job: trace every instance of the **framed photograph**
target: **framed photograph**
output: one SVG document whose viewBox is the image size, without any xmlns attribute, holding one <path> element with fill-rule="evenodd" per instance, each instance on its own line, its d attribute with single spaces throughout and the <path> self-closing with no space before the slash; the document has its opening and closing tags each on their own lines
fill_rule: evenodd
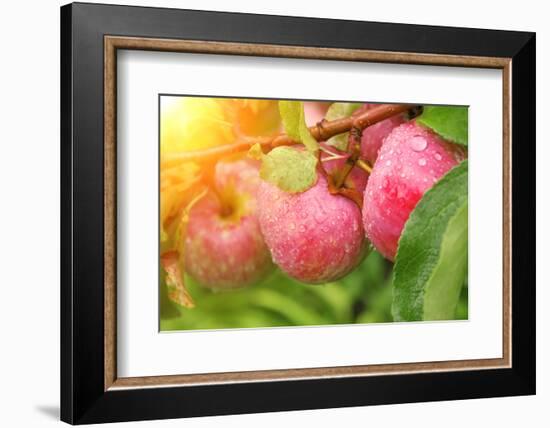
<svg viewBox="0 0 550 428">
<path fill-rule="evenodd" d="M 75 424 L 535 394 L 535 33 L 75 3 L 61 7 L 61 250 L 61 420 Z"/>
</svg>

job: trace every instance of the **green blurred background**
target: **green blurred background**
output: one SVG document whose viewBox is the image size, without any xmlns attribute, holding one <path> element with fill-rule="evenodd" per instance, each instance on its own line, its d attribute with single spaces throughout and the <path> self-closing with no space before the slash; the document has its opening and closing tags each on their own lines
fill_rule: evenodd
<svg viewBox="0 0 550 428">
<path fill-rule="evenodd" d="M 161 276 L 160 307 L 160 331 L 181 330 L 194 330 L 236 328 L 323 325 L 392 322 L 391 310 L 392 294 L 391 284 L 393 264 L 387 261 L 376 251 L 372 251 L 355 270 L 337 282 L 321 285 L 307 285 L 287 277 L 278 269 L 270 276 L 259 284 L 241 290 L 213 291 L 202 287 L 186 274 L 185 281 L 196 304 L 196 308 L 188 309 L 171 302 L 168 298 L 163 276 Z M 455 319 L 468 319 L 467 288 L 465 284 L 456 311 Z"/>
</svg>

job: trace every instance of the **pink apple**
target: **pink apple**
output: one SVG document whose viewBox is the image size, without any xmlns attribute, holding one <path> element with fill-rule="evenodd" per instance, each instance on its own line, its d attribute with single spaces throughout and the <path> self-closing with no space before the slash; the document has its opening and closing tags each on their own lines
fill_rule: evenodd
<svg viewBox="0 0 550 428">
<path fill-rule="evenodd" d="M 256 193 L 260 182 L 257 163 L 251 160 L 241 160 L 233 162 L 217 162 L 214 180 L 218 195 L 210 192 L 191 209 L 185 237 L 185 265 L 187 273 L 205 287 L 215 289 L 230 289 L 251 285 L 263 279 L 273 268 L 271 256 L 262 236 L 257 216 L 257 206 Z"/>
<path fill-rule="evenodd" d="M 385 138 L 389 135 L 392 130 L 406 121 L 405 116 L 401 114 L 400 115 L 396 115 L 370 126 L 363 130 L 361 142 L 361 157 L 372 165 L 376 160 L 379 151 L 383 144 Z M 356 114 L 368 110 L 377 105 L 378 104 L 365 104 Z"/>
<path fill-rule="evenodd" d="M 364 196 L 363 211 L 363 223 L 367 236 L 377 250 L 389 260 L 394 260 L 402 230 L 410 214 L 424 194 L 429 189 L 448 171 L 465 158 L 465 151 L 460 147 L 444 140 L 430 130 L 419 125 L 414 120 L 398 126 L 386 137 L 385 142 L 381 148 L 369 179 Z"/>
<path fill-rule="evenodd" d="M 332 195 L 328 192 L 326 180 L 320 175 L 316 184 L 304 192 L 296 194 L 286 193 L 270 183 L 262 181 L 258 192 L 259 218 L 261 229 L 275 263 L 289 276 L 305 283 L 318 284 L 334 281 L 344 276 L 358 265 L 366 253 L 366 242 L 361 221 L 361 214 L 357 205 L 348 198 L 338 195 Z"/>
</svg>

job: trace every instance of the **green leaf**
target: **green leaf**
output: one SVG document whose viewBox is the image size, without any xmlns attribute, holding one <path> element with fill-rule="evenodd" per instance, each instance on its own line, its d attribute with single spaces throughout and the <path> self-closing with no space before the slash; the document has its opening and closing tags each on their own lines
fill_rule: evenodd
<svg viewBox="0 0 550 428">
<path fill-rule="evenodd" d="M 300 138 L 299 131 L 299 125 L 301 117 L 303 110 L 303 106 L 301 102 L 295 101 L 288 101 L 281 100 L 279 103 L 279 109 L 285 131 L 290 138 L 298 139 Z"/>
<path fill-rule="evenodd" d="M 318 149 L 318 143 L 311 134 L 306 124 L 303 106 L 303 103 L 298 101 L 287 101 L 281 100 L 279 103 L 279 108 L 284 128 L 287 135 L 296 140 L 301 142 L 310 152 L 316 152 Z"/>
<path fill-rule="evenodd" d="M 453 319 L 467 271 L 468 217 L 468 160 L 451 170 L 425 194 L 411 214 L 404 228 L 399 244 L 393 275 L 393 292 L 392 313 L 395 321 L 432 320 Z"/>
<path fill-rule="evenodd" d="M 431 129 L 448 141 L 466 146 L 468 145 L 468 107 L 451 107 L 425 106 L 422 115 L 417 118 L 417 122 Z"/>
<path fill-rule="evenodd" d="M 265 180 L 277 186 L 282 190 L 291 193 L 303 192 L 313 186 L 317 180 L 317 173 L 316 169 L 317 161 L 317 157 L 309 152 L 285 146 L 281 146 L 272 150 L 262 158 L 262 165 L 260 171 L 260 177 Z"/>
<path fill-rule="evenodd" d="M 311 134 L 305 122 L 305 119 L 302 110 L 302 119 L 299 130 L 300 140 L 309 151 L 313 153 L 317 152 L 319 148 L 319 145 L 317 141 Z"/>
<path fill-rule="evenodd" d="M 329 121 L 348 117 L 352 115 L 363 104 L 359 103 L 352 103 L 336 102 L 331 104 L 324 118 Z M 340 150 L 346 150 L 349 134 L 348 132 L 331 137 L 326 143 Z"/>
</svg>

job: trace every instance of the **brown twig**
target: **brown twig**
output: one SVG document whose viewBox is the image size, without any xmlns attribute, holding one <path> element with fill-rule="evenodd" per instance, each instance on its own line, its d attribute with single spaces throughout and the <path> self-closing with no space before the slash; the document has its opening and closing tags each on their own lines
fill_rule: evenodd
<svg viewBox="0 0 550 428">
<path fill-rule="evenodd" d="M 318 141 L 325 141 L 334 136 L 350 131 L 353 126 L 361 130 L 397 114 L 407 112 L 410 118 L 418 115 L 421 107 L 416 105 L 406 104 L 381 104 L 355 116 L 329 121 L 324 120 L 309 128 L 311 135 Z M 255 144 L 260 144 L 265 151 L 280 146 L 296 144 L 300 143 L 283 133 L 272 137 L 243 137 L 234 143 L 207 149 L 166 154 L 161 157 L 161 168 L 171 167 L 188 161 L 202 162 L 217 159 L 221 157 L 245 151 Z"/>
<path fill-rule="evenodd" d="M 348 142 L 348 146 L 347 150 L 350 154 L 342 168 L 338 172 L 337 176 L 335 178 L 335 183 L 338 188 L 342 187 L 346 180 L 346 179 L 352 170 L 360 156 L 360 147 L 362 134 L 362 130 L 354 125 L 349 132 Z"/>
<path fill-rule="evenodd" d="M 362 197 L 360 192 L 355 189 L 350 189 L 345 186 L 346 180 L 358 161 L 360 154 L 362 131 L 358 126 L 353 125 L 349 132 L 347 151 L 349 155 L 343 166 L 336 171 L 329 181 L 329 192 L 333 194 L 340 194 L 350 199 L 358 205 L 360 210 L 362 207 Z"/>
</svg>

